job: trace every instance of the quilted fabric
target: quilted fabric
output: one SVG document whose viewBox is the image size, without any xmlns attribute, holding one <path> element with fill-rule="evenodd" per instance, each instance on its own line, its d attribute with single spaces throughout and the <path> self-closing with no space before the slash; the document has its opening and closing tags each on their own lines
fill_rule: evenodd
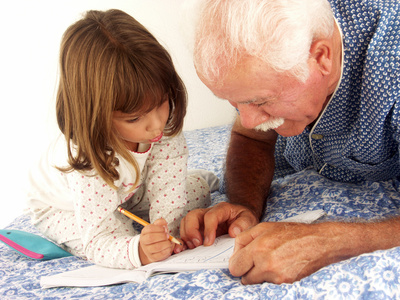
<svg viewBox="0 0 400 300">
<path fill-rule="evenodd" d="M 74 257 L 67 257 L 46 261 L 31 260 L 0 244 L 0 299 L 7 299 L 150 299 L 336 299 L 400 299 L 400 247 L 361 255 L 326 267 L 295 283 L 278 285 L 267 283 L 245 286 L 227 270 L 204 270 L 174 274 L 157 275 L 140 284 L 130 283 L 104 287 L 82 288 L 64 288 L 40 289 L 40 277 L 72 270 L 91 265 L 87 261 Z M 324 220 L 341 220 L 357 217 L 368 219 L 377 219 L 397 214 L 400 206 L 399 181 L 394 180 L 375 182 L 367 181 L 355 184 L 349 183 L 339 183 L 326 178 L 310 168 L 298 173 L 275 180 L 272 185 L 270 201 L 264 216 L 263 221 L 278 221 L 310 210 L 323 209 L 327 214 Z M 204 168 L 214 172 L 222 179 L 223 175 L 223 166 L 230 130 L 229 125 L 186 132 L 190 154 L 189 161 L 189 169 Z M 35 232 L 26 216 L 20 216 L 7 228 Z M 213 204 L 227 200 L 222 191 L 213 193 L 212 198 Z"/>
</svg>

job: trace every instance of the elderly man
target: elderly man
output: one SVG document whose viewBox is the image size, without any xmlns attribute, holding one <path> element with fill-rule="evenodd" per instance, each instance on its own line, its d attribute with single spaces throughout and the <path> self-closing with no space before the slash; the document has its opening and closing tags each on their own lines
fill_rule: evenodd
<svg viewBox="0 0 400 300">
<path fill-rule="evenodd" d="M 305 224 L 260 222 L 273 176 L 282 176 L 311 168 L 333 181 L 352 182 L 396 180 L 400 179 L 399 143 L 400 139 L 400 1 L 351 0 L 208 0 L 203 3 L 197 31 L 195 49 L 195 65 L 200 78 L 216 96 L 229 101 L 238 111 L 237 119 L 233 125 L 227 157 L 225 178 L 229 203 L 221 203 L 210 208 L 190 212 L 181 223 L 181 236 L 190 248 L 203 244 L 210 245 L 217 235 L 227 232 L 236 239 L 234 253 L 230 260 L 230 272 L 236 276 L 241 276 L 244 284 L 267 282 L 279 283 L 296 281 L 329 264 L 364 253 L 400 245 L 400 216 L 375 222 L 327 222 L 309 225 Z"/>
</svg>

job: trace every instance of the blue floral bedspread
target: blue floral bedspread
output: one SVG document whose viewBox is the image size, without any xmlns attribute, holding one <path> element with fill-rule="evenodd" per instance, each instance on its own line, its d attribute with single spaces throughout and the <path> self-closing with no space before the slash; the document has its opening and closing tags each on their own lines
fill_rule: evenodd
<svg viewBox="0 0 400 300">
<path fill-rule="evenodd" d="M 40 289 L 40 277 L 72 270 L 90 265 L 87 261 L 74 257 L 68 257 L 47 261 L 37 261 L 26 258 L 0 243 L 0 299 L 69 299 L 73 298 L 88 299 L 336 299 L 400 299 L 400 247 L 358 256 L 323 268 L 310 276 L 292 284 L 277 285 L 268 283 L 245 286 L 227 270 L 205 270 L 167 275 L 157 275 L 140 284 L 128 283 L 105 287 L 83 288 L 62 288 Z M 327 180 L 311 170 L 307 170 L 273 181 L 269 204 L 262 221 L 278 221 L 310 210 L 323 209 L 327 214 L 325 220 L 347 220 L 352 218 L 377 219 L 397 214 L 400 207 L 399 182 L 395 181 L 355 184 L 343 184 Z M 185 132 L 190 150 L 189 168 L 194 169 L 204 168 L 214 172 L 222 181 L 225 156 L 230 130 L 229 125 Z M 21 216 L 12 222 L 7 228 L 37 233 L 25 216 Z M 226 200 L 222 185 L 220 191 L 213 193 L 213 204 Z"/>
</svg>

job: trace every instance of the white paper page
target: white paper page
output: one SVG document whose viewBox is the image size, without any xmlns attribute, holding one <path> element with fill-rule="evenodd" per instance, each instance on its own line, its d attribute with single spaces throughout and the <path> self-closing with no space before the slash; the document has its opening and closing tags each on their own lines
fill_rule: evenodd
<svg viewBox="0 0 400 300">
<path fill-rule="evenodd" d="M 310 224 L 316 221 L 326 215 L 326 213 L 324 210 L 320 209 L 319 210 L 315 210 L 306 212 L 280 221 L 281 222 L 294 222 Z"/>
<path fill-rule="evenodd" d="M 78 287 L 103 286 L 121 283 L 132 282 L 141 282 L 145 280 L 146 276 L 145 272 L 122 269 L 114 269 L 95 265 L 58 274 L 52 276 L 42 277 L 40 283 L 42 288 L 47 288 L 63 286 Z"/>
<path fill-rule="evenodd" d="M 154 273 L 162 272 L 181 271 L 190 271 L 202 269 L 228 268 L 229 264 L 229 259 L 233 252 L 235 239 L 230 237 L 227 235 L 222 235 L 224 236 L 217 237 L 213 245 L 205 247 L 206 246 L 200 246 L 196 248 L 183 251 L 183 252 L 174 255 L 161 262 L 158 262 L 146 265 L 139 268 L 136 270 L 143 270 L 147 272 L 147 277 Z"/>
</svg>

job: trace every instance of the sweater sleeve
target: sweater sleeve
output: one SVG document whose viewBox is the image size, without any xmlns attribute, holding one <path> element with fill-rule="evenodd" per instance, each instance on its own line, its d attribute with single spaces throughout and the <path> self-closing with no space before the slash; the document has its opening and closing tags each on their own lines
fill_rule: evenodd
<svg viewBox="0 0 400 300">
<path fill-rule="evenodd" d="M 187 165 L 188 151 L 186 141 L 182 133 L 175 137 L 164 137 L 158 142 L 154 144 L 151 154 L 147 161 L 146 190 L 144 195 L 150 203 L 150 210 L 149 215 L 151 223 L 160 218 L 164 218 L 168 224 L 169 233 L 174 236 L 179 236 L 179 226 L 182 218 L 186 212 L 185 207 L 187 203 L 186 188 Z"/>
<path fill-rule="evenodd" d="M 108 186 L 100 176 L 94 176 L 84 175 L 78 172 L 69 173 L 70 189 L 73 194 L 74 204 L 74 208 L 76 215 L 77 223 L 80 228 L 84 252 L 88 260 L 96 264 L 107 267 L 116 268 L 132 269 L 141 265 L 138 255 L 138 247 L 139 233 L 132 226 L 132 221 L 117 211 L 117 207 L 125 201 L 119 192 Z"/>
</svg>

